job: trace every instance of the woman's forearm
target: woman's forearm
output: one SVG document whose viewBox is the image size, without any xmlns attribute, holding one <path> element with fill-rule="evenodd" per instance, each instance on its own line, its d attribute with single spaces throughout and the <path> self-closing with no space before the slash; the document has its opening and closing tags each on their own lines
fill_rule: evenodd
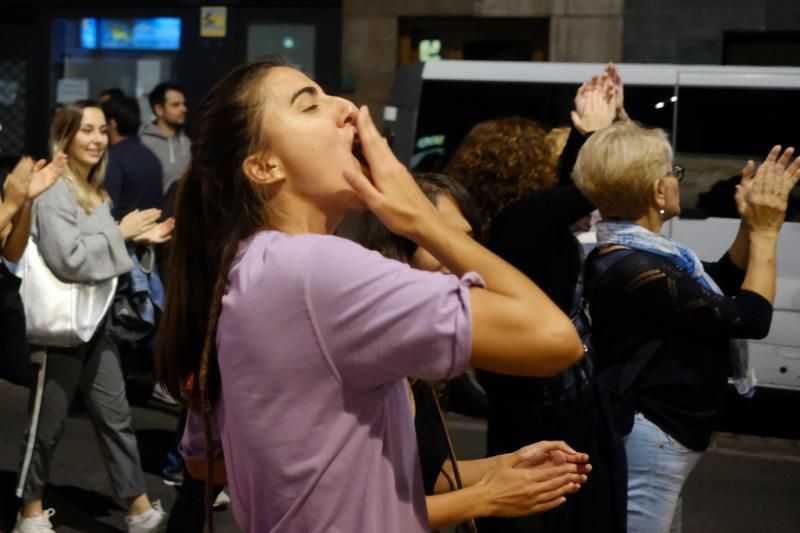
<svg viewBox="0 0 800 533">
<path fill-rule="evenodd" d="M 0 203 L 0 236 L 6 232 L 7 227 L 12 221 L 14 217 L 21 207 L 17 205 L 7 201 Z"/>
<path fill-rule="evenodd" d="M 458 462 L 459 473 L 463 487 L 468 487 L 477 483 L 490 469 L 495 468 L 502 459 L 503 455 L 499 455 L 480 459 L 459 461 Z M 442 466 L 441 472 L 437 480 L 433 491 L 438 494 L 453 490 L 448 480 L 452 480 L 453 484 L 455 483 L 455 476 L 453 470 L 451 461 L 446 460 Z"/>
<path fill-rule="evenodd" d="M 742 284 L 742 289 L 754 292 L 760 295 L 770 302 L 774 304 L 776 285 L 776 264 L 777 242 L 778 235 L 777 231 L 750 232 L 749 241 L 749 251 L 745 278 Z"/>
<path fill-rule="evenodd" d="M 728 253 L 732 263 L 741 270 L 746 270 L 748 265 L 750 246 L 749 230 L 745 222 L 743 220 L 740 225 L 736 236 L 728 251 Z"/>
<path fill-rule="evenodd" d="M 31 215 L 31 205 L 28 201 L 16 214 L 14 217 L 11 231 L 3 247 L 3 256 L 11 262 L 18 262 L 22 257 L 26 247 L 30 233 Z"/>
<path fill-rule="evenodd" d="M 473 518 L 490 515 L 485 490 L 481 485 L 475 485 L 459 490 L 425 497 L 430 527 L 433 530 L 450 526 Z"/>
<path fill-rule="evenodd" d="M 579 359 L 584 352 L 578 336 L 569 319 L 535 283 L 515 268 L 476 242 L 464 232 L 440 220 L 432 222 L 413 239 L 438 259 L 452 272 L 460 276 L 472 270 L 481 275 L 486 284 L 486 289 L 472 289 L 471 302 L 473 322 L 472 364 L 476 367 L 514 375 L 548 376 L 559 373 Z"/>
</svg>

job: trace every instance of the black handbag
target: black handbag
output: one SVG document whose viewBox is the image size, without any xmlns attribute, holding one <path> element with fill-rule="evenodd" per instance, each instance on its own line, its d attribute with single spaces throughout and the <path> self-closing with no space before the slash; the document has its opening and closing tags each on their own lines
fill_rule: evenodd
<svg viewBox="0 0 800 533">
<path fill-rule="evenodd" d="M 26 333 L 26 326 L 24 309 L 19 291 L 21 279 L 10 273 L 4 262 L 0 259 L 0 378 L 17 385 L 32 387 L 35 379 L 35 370 L 30 358 L 30 351 Z"/>
</svg>

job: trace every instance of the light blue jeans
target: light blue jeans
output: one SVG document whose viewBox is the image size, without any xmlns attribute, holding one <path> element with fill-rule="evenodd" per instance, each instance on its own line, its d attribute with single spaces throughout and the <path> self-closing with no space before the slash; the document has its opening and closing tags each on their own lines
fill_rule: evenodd
<svg viewBox="0 0 800 533">
<path fill-rule="evenodd" d="M 663 431 L 640 413 L 636 413 L 632 432 L 624 438 L 628 465 L 628 483 L 627 528 L 628 533 L 681 533 L 681 494 L 684 483 L 703 453 L 688 449 Z"/>
</svg>

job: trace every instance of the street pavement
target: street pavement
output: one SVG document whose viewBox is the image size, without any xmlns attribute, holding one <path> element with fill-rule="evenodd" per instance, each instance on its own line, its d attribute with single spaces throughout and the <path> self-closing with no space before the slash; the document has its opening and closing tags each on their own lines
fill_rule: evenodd
<svg viewBox="0 0 800 533">
<path fill-rule="evenodd" d="M 712 448 L 703 458 L 687 483 L 684 500 L 684 533 L 800 533 L 800 440 L 748 436 L 724 433 L 716 436 Z M 69 417 L 64 434 L 53 459 L 51 482 L 45 497 L 45 507 L 55 507 L 57 513 L 52 519 L 59 532 L 103 532 L 126 531 L 123 506 L 114 500 L 89 419 L 79 408 Z M 161 483 L 160 475 L 165 453 L 173 438 L 177 410 L 148 400 L 145 394 L 132 398 L 134 425 L 139 442 L 148 490 L 151 499 L 160 499 L 166 510 L 171 509 L 176 490 Z M 26 422 L 27 390 L 0 381 L 0 532 L 11 532 L 18 504 L 13 494 L 22 433 Z M 465 458 L 482 456 L 485 427 L 482 421 L 449 414 L 452 435 L 460 455 Z M 215 530 L 223 533 L 238 531 L 230 510 L 215 512 Z M 797 410 L 786 410 L 786 423 L 798 424 Z"/>
</svg>

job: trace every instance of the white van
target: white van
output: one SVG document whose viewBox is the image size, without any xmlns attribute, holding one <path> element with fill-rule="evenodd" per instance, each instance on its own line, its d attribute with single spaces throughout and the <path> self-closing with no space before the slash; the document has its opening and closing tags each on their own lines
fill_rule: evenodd
<svg viewBox="0 0 800 533">
<path fill-rule="evenodd" d="M 684 165 L 687 174 L 681 186 L 683 215 L 665 226 L 666 234 L 692 248 L 705 260 L 717 260 L 732 241 L 739 223 L 733 201 L 733 180 L 748 159 L 761 160 L 775 143 L 800 148 L 800 68 L 776 67 L 702 66 L 619 64 L 618 68 L 625 86 L 625 106 L 630 116 L 646 125 L 665 129 L 670 134 L 675 152 L 675 162 Z M 573 99 L 579 85 L 604 69 L 603 64 L 458 61 L 440 61 L 410 65 L 399 70 L 383 117 L 385 130 L 396 154 L 414 170 L 439 171 L 472 126 L 484 120 L 515 115 L 531 118 L 548 127 L 568 126 Z M 793 191 L 790 209 L 779 243 L 777 296 L 771 333 L 765 340 L 750 342 L 750 352 L 761 387 L 800 391 L 800 186 Z"/>
</svg>

